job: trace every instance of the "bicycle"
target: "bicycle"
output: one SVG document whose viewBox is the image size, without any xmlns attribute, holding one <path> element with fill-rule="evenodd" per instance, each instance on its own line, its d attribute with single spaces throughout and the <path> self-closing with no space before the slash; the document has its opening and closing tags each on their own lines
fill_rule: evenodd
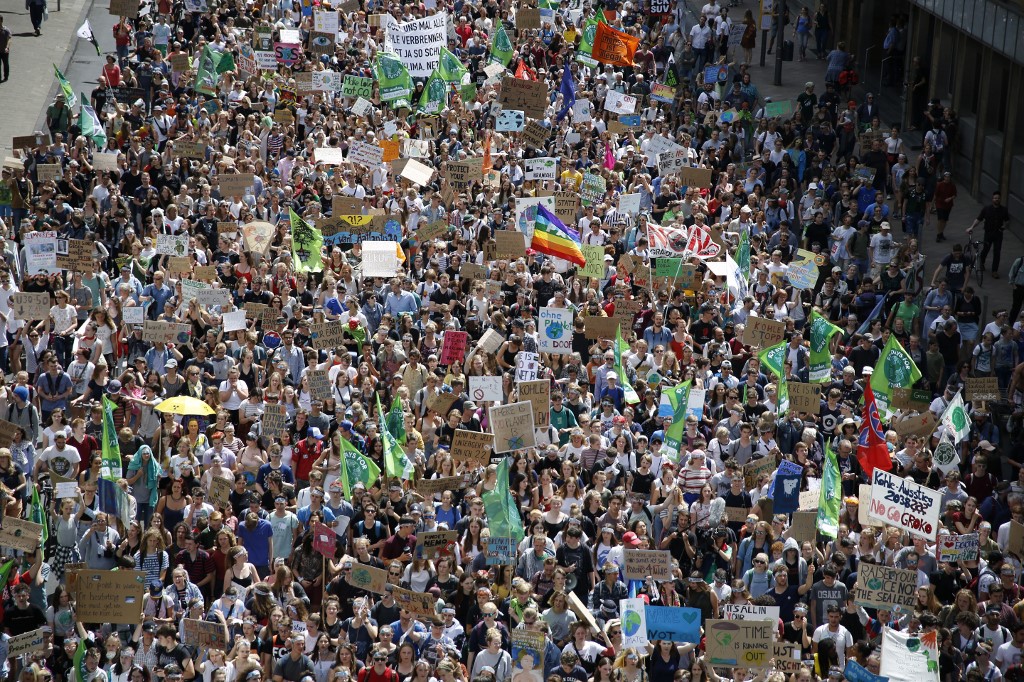
<svg viewBox="0 0 1024 682">
<path fill-rule="evenodd" d="M 964 250 L 964 256 L 969 259 L 970 265 L 974 270 L 975 276 L 979 289 L 983 286 L 984 276 L 984 268 L 980 266 L 980 256 L 982 244 L 981 240 L 971 240 L 970 238 Z"/>
</svg>

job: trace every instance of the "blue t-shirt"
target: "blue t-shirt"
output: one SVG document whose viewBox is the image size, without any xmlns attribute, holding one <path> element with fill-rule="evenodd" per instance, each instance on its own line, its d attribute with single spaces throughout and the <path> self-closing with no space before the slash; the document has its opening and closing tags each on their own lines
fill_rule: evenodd
<svg viewBox="0 0 1024 682">
<path fill-rule="evenodd" d="M 255 528 L 251 530 L 247 528 L 244 522 L 239 524 L 236 531 L 236 535 L 248 552 L 251 563 L 255 566 L 269 566 L 271 558 L 269 554 L 269 542 L 273 536 L 273 529 L 271 524 L 263 519 L 259 519 Z"/>
</svg>

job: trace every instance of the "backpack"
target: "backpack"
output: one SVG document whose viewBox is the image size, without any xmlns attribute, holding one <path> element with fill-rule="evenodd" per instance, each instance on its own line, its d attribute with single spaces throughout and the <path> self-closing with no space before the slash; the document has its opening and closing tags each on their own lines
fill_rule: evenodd
<svg viewBox="0 0 1024 682">
<path fill-rule="evenodd" d="M 373 671 L 372 665 L 371 667 L 365 667 L 359 671 L 358 678 L 358 682 L 366 682 L 369 677 L 369 673 Z M 385 676 L 387 682 L 399 682 L 398 674 L 393 668 L 387 668 L 387 672 Z"/>
<path fill-rule="evenodd" d="M 839 86 L 854 86 L 859 84 L 859 76 L 856 71 L 850 69 L 846 69 L 839 74 L 838 79 Z"/>
</svg>

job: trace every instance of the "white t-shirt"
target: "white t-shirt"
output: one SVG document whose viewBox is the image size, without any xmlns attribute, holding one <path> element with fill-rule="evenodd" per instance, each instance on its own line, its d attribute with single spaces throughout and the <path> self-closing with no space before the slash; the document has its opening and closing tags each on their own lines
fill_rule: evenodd
<svg viewBox="0 0 1024 682">
<path fill-rule="evenodd" d="M 242 400 L 235 391 L 231 391 L 231 394 L 227 400 L 222 403 L 222 407 L 227 410 L 238 410 L 242 402 Z M 223 392 L 231 390 L 229 381 L 226 380 L 220 383 L 219 390 Z M 243 379 L 239 379 L 237 383 L 238 387 L 243 391 L 247 391 L 247 386 Z"/>
<path fill-rule="evenodd" d="M 59 451 L 55 445 L 44 450 L 39 459 L 47 464 L 50 471 L 64 478 L 76 478 L 81 458 L 79 451 L 74 447 L 66 444 L 63 449 Z"/>
<path fill-rule="evenodd" d="M 815 629 L 812 639 L 815 643 L 820 642 L 825 639 L 830 638 L 834 640 L 840 668 L 842 669 L 845 665 L 845 651 L 847 647 L 852 647 L 854 643 L 851 633 L 843 626 L 840 624 L 836 632 L 829 631 L 829 624 L 824 624 Z"/>
</svg>

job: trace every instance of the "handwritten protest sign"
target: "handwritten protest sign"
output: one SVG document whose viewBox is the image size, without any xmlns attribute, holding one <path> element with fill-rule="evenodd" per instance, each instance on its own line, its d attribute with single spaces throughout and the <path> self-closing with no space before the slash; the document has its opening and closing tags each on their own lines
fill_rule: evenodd
<svg viewBox="0 0 1024 682">
<path fill-rule="evenodd" d="M 906 607 L 911 610 L 917 605 L 917 571 L 900 569 L 881 565 L 862 563 L 859 568 L 853 593 L 855 602 L 859 606 L 890 609 L 895 605 Z"/>
<path fill-rule="evenodd" d="M 646 610 L 646 623 L 649 640 L 668 640 L 678 643 L 699 643 L 700 635 L 701 613 L 699 609 L 688 607 L 674 607 L 652 606 L 647 605 Z"/>
<path fill-rule="evenodd" d="M 873 473 L 870 517 L 886 524 L 902 528 L 917 536 L 932 541 L 936 536 L 941 503 L 941 493 L 876 468 Z"/>
<path fill-rule="evenodd" d="M 331 396 L 331 387 L 328 374 L 328 370 L 309 370 L 306 375 L 308 380 L 310 396 L 314 399 L 321 400 L 325 400 Z"/>
<path fill-rule="evenodd" d="M 821 398 L 820 396 L 821 384 L 815 383 L 808 383 L 793 381 L 788 381 L 788 385 L 790 401 L 790 410 L 793 412 L 805 412 L 813 414 L 818 414 L 821 406 Z"/>
<path fill-rule="evenodd" d="M 801 542 L 805 540 L 814 540 L 816 536 L 817 526 L 817 511 L 798 511 L 793 513 L 791 526 L 784 532 L 785 538 L 792 538 Z M 814 492 L 816 499 L 819 492 Z"/>
<path fill-rule="evenodd" d="M 202 620 L 185 618 L 183 622 L 183 633 L 182 644 L 203 648 L 214 648 L 223 650 L 226 646 L 226 628 L 219 622 L 213 622 Z"/>
<path fill-rule="evenodd" d="M 573 310 L 569 308 L 562 309 L 556 308 L 541 307 L 538 316 L 538 345 L 540 352 L 564 355 L 571 355 L 572 351 L 573 325 Z"/>
<path fill-rule="evenodd" d="M 536 443 L 533 408 L 531 402 L 519 402 L 508 405 L 498 406 L 491 406 L 489 410 L 490 420 L 494 434 L 494 447 L 497 454 L 528 448 L 535 447 Z"/>
<path fill-rule="evenodd" d="M 542 379 L 541 380 L 520 382 L 518 386 L 520 400 L 525 400 L 530 402 L 533 408 L 535 428 L 546 429 L 550 423 L 550 391 L 551 385 L 548 380 Z"/>
<path fill-rule="evenodd" d="M 410 611 L 413 615 L 423 617 L 433 617 L 436 613 L 434 608 L 436 601 L 434 597 L 430 594 L 417 592 L 396 586 L 392 586 L 392 593 L 396 602 L 398 603 L 400 607 Z"/>
<path fill-rule="evenodd" d="M 995 377 L 984 377 L 982 378 L 968 378 L 966 382 L 965 399 L 969 401 L 997 401 L 1002 399 L 1002 392 L 998 384 L 998 379 Z"/>
<path fill-rule="evenodd" d="M 475 466 L 486 466 L 490 460 L 490 449 L 493 445 L 494 435 L 487 433 L 476 432 L 463 429 L 455 429 L 451 449 L 451 457 L 457 461 L 464 461 Z"/>
<path fill-rule="evenodd" d="M 936 557 L 939 562 L 955 563 L 959 561 L 973 561 L 977 559 L 979 548 L 979 537 L 977 532 L 968 534 L 953 534 L 942 536 L 936 544 Z"/>
<path fill-rule="evenodd" d="M 432 479 L 425 479 L 417 481 L 415 487 L 416 492 L 421 495 L 427 497 L 444 492 L 446 490 L 456 490 L 465 488 L 467 484 L 465 476 L 460 476 L 462 475 Z"/>
<path fill-rule="evenodd" d="M 785 323 L 765 318 L 749 316 L 743 332 L 742 342 L 747 345 L 756 346 L 763 349 L 779 343 L 784 337 L 785 329 Z"/>
<path fill-rule="evenodd" d="M 495 376 L 469 376 L 469 394 L 473 401 L 478 402 L 485 401 L 502 402 L 503 398 L 502 378 Z"/>
<path fill-rule="evenodd" d="M 79 570 L 76 587 L 77 605 L 77 618 L 83 622 L 126 624 L 136 624 L 141 622 L 142 604 L 146 575 L 144 571 Z"/>
<path fill-rule="evenodd" d="M 777 628 L 777 624 L 767 621 L 747 621 L 710 619 L 705 622 L 706 640 L 706 654 L 709 664 L 716 666 L 728 666 L 750 668 L 762 668 L 767 666 L 773 652 L 773 633 Z"/>
<path fill-rule="evenodd" d="M 38 652 L 45 652 L 46 648 L 46 637 L 48 632 L 41 628 L 10 638 L 7 644 L 7 652 L 8 658 L 15 658 L 22 655 Z"/>
<path fill-rule="evenodd" d="M 233 484 L 225 478 L 220 476 L 211 476 L 209 495 L 211 499 L 218 505 L 227 507 L 230 503 L 230 495 L 233 490 Z"/>
<path fill-rule="evenodd" d="M 284 405 L 276 404 L 278 405 L 265 405 L 262 419 L 263 435 L 269 438 L 274 439 L 280 438 L 283 433 L 287 430 L 287 413 Z"/>
<path fill-rule="evenodd" d="M 35 551 L 41 539 L 42 525 L 40 524 L 6 515 L 3 519 L 3 525 L 0 529 L 0 546 L 19 550 L 28 554 Z"/>
<path fill-rule="evenodd" d="M 544 117 L 544 113 L 548 103 L 548 89 L 546 83 L 539 81 L 533 81 L 516 78 L 512 76 L 504 76 L 501 82 L 501 94 L 500 101 L 502 108 L 522 111 L 531 118 L 540 119 Z"/>
<path fill-rule="evenodd" d="M 417 535 L 416 557 L 434 560 L 442 556 L 454 556 L 454 547 L 458 537 L 457 531 L 445 531 L 425 532 Z"/>
<path fill-rule="evenodd" d="M 464 359 L 468 342 L 468 333 L 463 331 L 450 330 L 444 332 L 442 349 L 439 361 L 439 364 L 448 366 L 454 363 L 462 363 Z"/>
<path fill-rule="evenodd" d="M 486 561 L 488 566 L 495 565 L 505 565 L 514 564 L 516 557 L 516 548 L 517 544 L 514 537 L 492 536 L 487 539 L 486 550 Z"/>
<path fill-rule="evenodd" d="M 50 294 L 45 292 L 18 292 L 11 295 L 11 307 L 16 318 L 22 320 L 46 320 L 49 316 L 51 301 Z"/>
<path fill-rule="evenodd" d="M 758 480 L 761 475 L 773 471 L 776 467 L 774 462 L 774 458 L 767 457 L 763 457 L 749 462 L 743 467 L 746 489 L 751 490 L 759 488 Z"/>
<path fill-rule="evenodd" d="M 672 580 L 672 568 L 671 553 L 666 550 L 635 550 L 625 549 L 624 553 L 625 563 L 625 578 L 643 580 L 648 577 L 658 580 Z"/>
<path fill-rule="evenodd" d="M 780 616 L 780 607 L 776 606 L 765 606 L 750 604 L 725 604 L 723 607 L 723 614 L 726 619 L 733 620 L 766 620 L 776 623 Z"/>
<path fill-rule="evenodd" d="M 384 594 L 387 583 L 388 577 L 387 571 L 371 566 L 353 561 L 352 570 L 348 582 L 354 587 L 378 594 Z"/>
</svg>

